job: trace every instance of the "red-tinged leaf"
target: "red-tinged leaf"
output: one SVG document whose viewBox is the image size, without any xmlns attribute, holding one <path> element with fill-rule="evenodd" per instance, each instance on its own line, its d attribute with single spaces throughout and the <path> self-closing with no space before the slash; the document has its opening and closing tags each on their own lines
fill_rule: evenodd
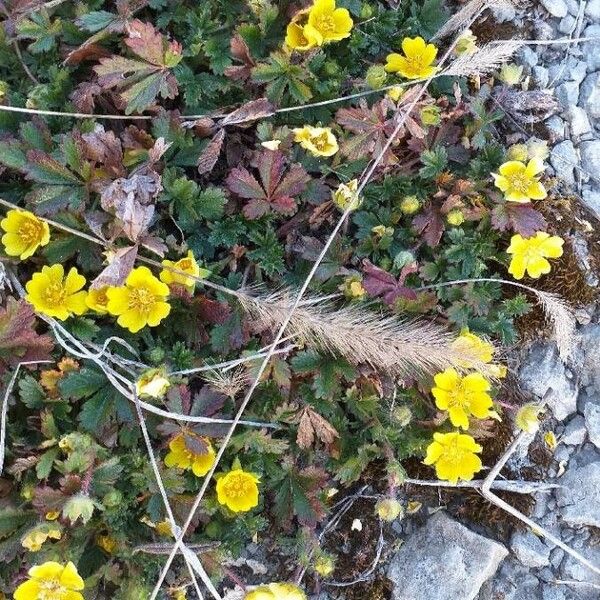
<svg viewBox="0 0 600 600">
<path fill-rule="evenodd" d="M 65 166 L 49 155 L 39 150 L 29 150 L 27 153 L 28 162 L 27 167 L 27 177 L 36 182 L 51 185 L 79 185 L 83 182 L 78 177 Z"/>
<path fill-rule="evenodd" d="M 547 222 L 543 215 L 530 204 L 522 204 L 505 202 L 497 205 L 493 210 L 491 222 L 494 229 L 502 232 L 511 230 L 525 237 L 531 237 L 538 231 L 544 231 L 547 226 Z"/>
<path fill-rule="evenodd" d="M 297 163 L 292 166 L 275 191 L 279 195 L 290 196 L 292 197 L 297 195 L 304 191 L 308 182 L 310 181 L 310 178 L 304 169 L 300 164 Z"/>
<path fill-rule="evenodd" d="M 252 199 L 266 199 L 266 195 L 265 192 L 258 181 L 243 167 L 242 167 L 232 169 L 232 170 L 227 178 L 226 183 L 229 189 L 234 193 L 243 198 Z"/>
<path fill-rule="evenodd" d="M 64 61 L 65 64 L 72 66 L 78 65 L 82 62 L 87 61 L 95 61 L 110 56 L 110 52 L 106 49 L 98 44 L 92 43 L 88 43 L 82 45 L 68 53 Z"/>
<path fill-rule="evenodd" d="M 245 217 L 250 220 L 256 219 L 268 214 L 271 208 L 271 205 L 268 201 L 259 199 L 252 199 L 243 207 L 242 211 Z"/>
<path fill-rule="evenodd" d="M 148 62 L 157 66 L 164 66 L 163 36 L 156 30 L 152 24 L 143 22 L 137 19 L 128 24 L 126 28 L 128 36 L 125 40 L 125 44 L 138 56 Z"/>
<path fill-rule="evenodd" d="M 5 308 L 0 308 L 0 373 L 4 371 L 6 366 L 14 366 L 23 361 L 48 360 L 53 346 L 52 339 L 46 335 L 40 335 L 35 331 L 36 321 L 33 309 L 25 300 L 19 300 L 9 297 Z"/>
<path fill-rule="evenodd" d="M 168 246 L 158 237 L 148 234 L 144 234 L 139 238 L 139 242 L 141 246 L 153 252 L 163 258 L 168 250 Z"/>
<path fill-rule="evenodd" d="M 271 116 L 274 114 L 274 106 L 265 98 L 262 98 L 250 101 L 235 110 L 220 121 L 220 125 L 224 127 L 224 126 L 244 123 Z"/>
<path fill-rule="evenodd" d="M 418 269 L 416 263 L 411 263 L 403 268 L 398 279 L 386 271 L 372 264 L 368 259 L 363 260 L 363 285 L 365 289 L 370 296 L 377 297 L 381 296 L 386 304 L 393 306 L 397 299 L 401 298 L 409 300 L 415 300 L 417 296 L 414 290 L 404 285 L 405 279 L 409 274 L 417 272 Z"/>
<path fill-rule="evenodd" d="M 228 304 L 211 299 L 205 296 L 196 296 L 194 299 L 194 304 L 196 307 L 198 312 L 198 316 L 203 320 L 213 324 L 221 324 L 227 321 L 231 314 L 231 309 Z"/>
<path fill-rule="evenodd" d="M 126 87 L 128 83 L 131 83 L 128 75 L 134 75 L 136 81 L 154 73 L 159 69 L 156 66 L 142 61 L 118 56 L 112 56 L 100 60 L 99 64 L 94 67 L 94 70 L 98 76 L 98 82 L 101 87 L 107 89 L 117 87 L 121 88 Z"/>
<path fill-rule="evenodd" d="M 272 197 L 280 182 L 284 171 L 285 157 L 281 152 L 275 152 L 271 151 L 259 154 L 253 164 L 258 169 L 262 184 L 268 198 Z"/>
<path fill-rule="evenodd" d="M 445 228 L 444 220 L 438 210 L 430 205 L 420 214 L 415 217 L 412 222 L 412 225 L 418 232 L 423 234 L 423 238 L 430 247 L 436 247 L 440 241 Z"/>
<path fill-rule="evenodd" d="M 322 442 L 327 445 L 332 444 L 339 435 L 336 429 L 323 417 L 311 408 L 307 406 L 301 412 L 299 423 L 296 442 L 300 448 L 306 449 L 312 446 L 316 437 Z"/>
<path fill-rule="evenodd" d="M 230 50 L 233 58 L 234 58 L 243 64 L 241 65 L 236 65 L 225 68 L 224 73 L 227 77 L 236 80 L 245 80 L 250 77 L 252 68 L 256 66 L 256 62 L 252 57 L 249 49 L 245 41 L 240 34 L 236 33 L 231 39 L 230 44 Z"/>
<path fill-rule="evenodd" d="M 96 166 L 101 168 L 102 174 L 111 179 L 126 176 L 126 170 L 123 164 L 123 153 L 120 140 L 116 137 L 112 131 L 105 131 L 102 126 L 97 126 L 94 132 L 81 135 L 83 156 L 89 161 L 96 164 Z"/>
<path fill-rule="evenodd" d="M 78 112 L 86 113 L 92 113 L 95 107 L 96 97 L 100 95 L 102 91 L 101 87 L 98 84 L 89 82 L 82 82 L 76 87 L 70 95 L 70 98 Z"/>
<path fill-rule="evenodd" d="M 211 172 L 215 165 L 219 157 L 225 136 L 225 132 L 224 129 L 220 129 L 213 137 L 198 158 L 197 165 L 198 173 L 202 175 Z"/>
<path fill-rule="evenodd" d="M 138 245 L 130 247 L 118 249 L 114 254 L 108 266 L 104 268 L 98 276 L 92 281 L 91 288 L 96 289 L 105 286 L 121 286 L 133 268 L 138 252 Z"/>
</svg>

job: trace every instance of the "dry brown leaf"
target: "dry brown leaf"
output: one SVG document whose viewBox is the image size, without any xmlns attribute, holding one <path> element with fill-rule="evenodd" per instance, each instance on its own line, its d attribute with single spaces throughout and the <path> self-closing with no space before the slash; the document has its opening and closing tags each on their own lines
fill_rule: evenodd
<svg viewBox="0 0 600 600">
<path fill-rule="evenodd" d="M 91 285 L 91 288 L 96 289 L 105 286 L 121 286 L 133 268 L 138 252 L 138 245 L 134 246 L 118 249 L 112 257 L 108 265 L 94 280 Z"/>
<path fill-rule="evenodd" d="M 302 411 L 300 416 L 296 442 L 300 448 L 306 449 L 312 446 L 316 437 L 322 442 L 327 445 L 332 444 L 339 435 L 336 429 L 323 417 L 307 405 Z"/>
<path fill-rule="evenodd" d="M 226 116 L 220 121 L 220 125 L 224 127 L 224 126 L 244 123 L 271 116 L 274 114 L 274 106 L 265 98 L 261 98 L 259 99 L 250 101 L 244 104 Z"/>
<path fill-rule="evenodd" d="M 219 157 L 225 136 L 225 132 L 223 128 L 215 133 L 215 134 L 198 158 L 197 165 L 198 173 L 202 175 L 210 172 L 214 167 Z"/>
</svg>

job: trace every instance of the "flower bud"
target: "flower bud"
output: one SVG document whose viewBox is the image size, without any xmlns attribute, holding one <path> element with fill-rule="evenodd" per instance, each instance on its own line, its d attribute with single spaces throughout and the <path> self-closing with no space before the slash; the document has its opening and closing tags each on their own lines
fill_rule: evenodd
<svg viewBox="0 0 600 600">
<path fill-rule="evenodd" d="M 454 49 L 454 53 L 458 56 L 467 54 L 471 54 L 475 52 L 477 48 L 476 45 L 477 38 L 470 29 L 466 29 L 463 33 L 458 39 Z"/>
<path fill-rule="evenodd" d="M 397 102 L 401 98 L 404 93 L 404 89 L 403 87 L 398 85 L 399 86 L 395 86 L 387 91 L 386 96 L 388 97 L 395 102 Z"/>
<path fill-rule="evenodd" d="M 162 398 L 171 384 L 165 375 L 163 369 L 152 369 L 145 372 L 136 383 L 136 392 L 139 397 L 143 397 Z"/>
<path fill-rule="evenodd" d="M 419 199 L 415 196 L 405 196 L 401 201 L 399 207 L 402 213 L 406 215 L 411 215 L 417 212 L 421 205 Z"/>
<path fill-rule="evenodd" d="M 511 63 L 502 65 L 499 77 L 501 81 L 508 85 L 514 85 L 518 84 L 521 78 L 523 71 L 523 66 Z"/>
<path fill-rule="evenodd" d="M 383 65 L 373 65 L 367 70 L 366 77 L 366 82 L 368 86 L 372 89 L 378 89 L 384 86 L 386 82 L 387 78 L 387 73 Z"/>
<path fill-rule="evenodd" d="M 511 160 L 523 162 L 528 162 L 529 152 L 527 146 L 524 144 L 516 144 L 509 147 L 506 155 L 508 160 Z"/>
<path fill-rule="evenodd" d="M 364 297 L 366 291 L 362 284 L 362 279 L 358 276 L 352 276 L 346 278 L 343 283 L 339 289 L 343 292 L 344 296 L 350 299 L 358 299 Z"/>
<path fill-rule="evenodd" d="M 389 522 L 393 521 L 399 517 L 402 517 L 404 512 L 403 508 L 399 501 L 393 498 L 385 498 L 378 501 L 375 507 L 376 514 L 383 520 Z"/>
<path fill-rule="evenodd" d="M 401 427 L 405 427 L 411 422 L 412 418 L 412 412 L 408 406 L 396 406 L 392 414 L 394 420 Z"/>
<path fill-rule="evenodd" d="M 527 403 L 520 407 L 515 418 L 515 423 L 520 430 L 532 434 L 536 433 L 539 429 L 539 415 L 543 410 L 542 406 L 532 403 Z"/>
<path fill-rule="evenodd" d="M 72 526 L 80 517 L 84 525 L 91 519 L 94 511 L 94 502 L 90 497 L 84 494 L 79 494 L 70 498 L 63 507 L 62 511 L 63 517 L 69 519 Z"/>
<path fill-rule="evenodd" d="M 358 182 L 356 178 L 346 184 L 344 183 L 340 184 L 337 189 L 332 194 L 332 200 L 333 202 L 339 210 L 344 211 L 350 206 L 352 211 L 356 209 L 361 205 L 361 199 L 357 196 Z"/>
<path fill-rule="evenodd" d="M 440 124 L 441 120 L 441 108 L 432 105 L 423 107 L 420 112 L 420 116 L 422 124 L 428 126 L 435 126 Z"/>
<path fill-rule="evenodd" d="M 461 225 L 465 220 L 463 212 L 457 208 L 452 210 L 446 215 L 446 219 L 449 225 L 457 227 Z"/>
<path fill-rule="evenodd" d="M 335 563 L 334 559 L 331 555 L 327 554 L 321 554 L 315 561 L 314 565 L 314 569 L 317 573 L 323 577 L 326 577 L 332 573 L 335 567 Z"/>
</svg>

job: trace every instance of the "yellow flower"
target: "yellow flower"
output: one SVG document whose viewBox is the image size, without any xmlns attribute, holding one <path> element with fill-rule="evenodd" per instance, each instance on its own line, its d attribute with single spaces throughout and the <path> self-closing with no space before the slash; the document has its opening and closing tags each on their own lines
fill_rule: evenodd
<svg viewBox="0 0 600 600">
<path fill-rule="evenodd" d="M 26 300 L 31 303 L 36 311 L 61 320 L 65 320 L 74 314 L 81 315 L 87 310 L 86 301 L 87 292 L 81 290 L 86 282 L 86 278 L 79 274 L 76 268 L 71 268 L 68 274 L 64 277 L 64 268 L 60 263 L 50 266 L 43 266 L 41 272 L 35 273 L 25 286 L 27 291 Z"/>
<path fill-rule="evenodd" d="M 454 484 L 460 479 L 467 481 L 473 479 L 474 474 L 481 470 L 482 466 L 481 460 L 477 454 L 482 451 L 482 447 L 476 443 L 472 436 L 455 432 L 445 434 L 441 433 L 433 433 L 434 441 L 428 446 L 424 465 L 435 465 L 436 474 L 439 479 L 448 481 Z"/>
<path fill-rule="evenodd" d="M 472 361 L 478 361 L 487 365 L 486 373 L 493 377 L 504 378 L 507 371 L 505 365 L 495 364 L 491 364 L 494 356 L 494 349 L 493 345 L 474 334 L 468 331 L 463 331 L 458 338 L 453 341 L 452 347 L 456 352 L 467 356 L 469 359 L 461 363 L 461 366 L 468 367 L 472 364 Z"/>
<path fill-rule="evenodd" d="M 193 277 L 206 278 L 211 272 L 200 268 L 194 257 L 193 252 L 189 250 L 187 256 L 177 261 L 163 260 L 162 263 L 165 266 L 180 270 L 192 276 L 191 278 L 181 274 L 175 273 L 167 269 L 162 270 L 160 274 L 160 280 L 168 285 L 176 284 L 185 286 L 191 294 L 194 292 L 196 281 Z"/>
<path fill-rule="evenodd" d="M 348 298 L 353 299 L 357 299 L 362 298 L 366 295 L 366 291 L 362 284 L 361 276 L 351 276 L 346 278 L 343 283 L 339 288 L 344 294 Z"/>
<path fill-rule="evenodd" d="M 512 64 L 503 64 L 500 73 L 499 77 L 501 81 L 508 85 L 516 85 L 520 81 L 523 71 L 523 66 L 510 63 Z"/>
<path fill-rule="evenodd" d="M 162 398 L 170 386 L 170 382 L 161 369 L 151 369 L 143 374 L 136 382 L 136 392 L 138 396 L 147 396 L 155 398 Z"/>
<path fill-rule="evenodd" d="M 380 519 L 389 522 L 393 521 L 403 513 L 403 508 L 399 501 L 394 498 L 385 498 L 378 501 L 375 506 L 375 510 Z"/>
<path fill-rule="evenodd" d="M 103 549 L 106 553 L 111 554 L 114 552 L 118 545 L 117 541 L 112 537 L 108 535 L 100 535 L 96 538 L 96 542 L 99 547 Z"/>
<path fill-rule="evenodd" d="M 537 159 L 533 159 L 526 164 L 520 161 L 513 160 L 506 162 L 499 167 L 499 174 L 492 173 L 495 186 L 499 188 L 504 193 L 506 200 L 519 203 L 528 203 L 532 198 L 537 200 L 546 198 L 547 193 L 544 187 L 536 176 L 544 170 L 543 162 Z"/>
<path fill-rule="evenodd" d="M 158 325 L 170 312 L 170 305 L 166 302 L 169 292 L 168 286 L 156 278 L 147 267 L 137 267 L 131 271 L 126 280 L 124 286 L 107 289 L 108 301 L 107 308 L 109 313 L 118 317 L 117 323 L 134 334 L 147 325 L 153 327 Z"/>
<path fill-rule="evenodd" d="M 477 48 L 476 45 L 477 38 L 470 29 L 466 29 L 463 33 L 458 39 L 454 49 L 454 53 L 458 56 L 467 54 L 471 54 L 475 52 Z"/>
<path fill-rule="evenodd" d="M 549 450 L 553 451 L 556 449 L 558 442 L 554 432 L 550 431 L 548 431 L 544 434 L 543 438 L 546 445 L 549 449 Z"/>
<path fill-rule="evenodd" d="M 396 72 L 408 79 L 416 79 L 427 78 L 436 73 L 440 69 L 432 65 L 437 55 L 437 48 L 432 44 L 426 44 L 423 38 L 419 37 L 411 38 L 406 37 L 402 42 L 402 48 L 404 55 L 396 53 L 392 53 L 387 56 L 387 61 L 385 67 L 388 72 Z"/>
<path fill-rule="evenodd" d="M 441 120 L 441 110 L 438 106 L 430 105 L 422 108 L 420 112 L 420 116 L 422 124 L 428 126 L 435 126 L 440 124 Z"/>
<path fill-rule="evenodd" d="M 231 471 L 219 478 L 216 485 L 218 503 L 227 506 L 232 512 L 245 512 L 258 505 L 258 501 L 259 493 L 258 488 L 259 478 L 252 473 L 246 472 L 239 468 Z"/>
<path fill-rule="evenodd" d="M 316 558 L 314 565 L 314 569 L 317 573 L 323 577 L 327 577 L 334 571 L 335 567 L 335 562 L 332 556 L 328 554 L 322 554 Z"/>
<path fill-rule="evenodd" d="M 465 220 L 464 213 L 458 208 L 450 210 L 448 214 L 446 215 L 446 219 L 449 225 L 456 227 L 460 226 Z"/>
<path fill-rule="evenodd" d="M 539 414 L 544 411 L 542 406 L 532 403 L 526 403 L 518 409 L 515 419 L 515 423 L 519 429 L 528 433 L 533 434 L 539 430 Z"/>
<path fill-rule="evenodd" d="M 306 600 L 306 595 L 300 588 L 293 584 L 289 583 L 270 583 L 270 584 L 259 586 L 245 594 L 244 600 Z"/>
<path fill-rule="evenodd" d="M 42 546 L 47 539 L 51 539 L 60 540 L 62 536 L 62 533 L 59 525 L 46 523 L 35 527 L 24 536 L 21 542 L 22 546 L 32 552 L 36 552 L 40 550 Z"/>
<path fill-rule="evenodd" d="M 196 476 L 200 477 L 206 475 L 213 465 L 215 460 L 215 452 L 210 442 L 207 438 L 198 435 L 191 432 L 186 432 L 177 435 L 169 444 L 170 451 L 165 457 L 164 462 L 167 467 L 176 467 L 187 470 L 191 469 Z"/>
<path fill-rule="evenodd" d="M 331 128 L 325 127 L 315 127 L 308 125 L 303 126 L 305 127 L 292 129 L 295 136 L 294 141 L 300 144 L 302 148 L 308 151 L 315 156 L 322 156 L 327 157 L 331 156 L 337 152 L 339 148 L 335 135 L 332 133 Z"/>
<path fill-rule="evenodd" d="M 317 39 L 312 35 L 306 33 L 306 25 L 308 14 L 310 9 L 305 9 L 298 12 L 287 26 L 286 33 L 285 42 L 288 47 L 294 50 L 305 51 L 309 50 L 317 45 Z"/>
<path fill-rule="evenodd" d="M 401 98 L 404 93 L 404 89 L 402 86 L 396 85 L 398 86 L 394 86 L 387 91 L 386 96 L 390 98 L 392 101 L 396 102 Z"/>
<path fill-rule="evenodd" d="M 25 211 L 13 209 L 8 211 L 6 216 L 0 223 L 0 227 L 6 232 L 2 237 L 2 242 L 5 248 L 6 253 L 10 256 L 18 256 L 22 261 L 32 256 L 39 246 L 44 246 L 48 244 L 50 239 L 50 233 L 48 224 L 29 211 Z"/>
<path fill-rule="evenodd" d="M 108 298 L 107 291 L 110 286 L 103 286 L 99 288 L 90 288 L 87 293 L 86 302 L 87 307 L 100 314 L 105 314 L 108 312 L 107 308 Z"/>
<path fill-rule="evenodd" d="M 345 211 L 350 206 L 352 211 L 360 206 L 361 202 L 360 198 L 357 195 L 358 183 L 358 179 L 353 179 L 346 184 L 342 182 L 332 194 L 332 200 L 334 203 L 340 210 Z"/>
<path fill-rule="evenodd" d="M 406 196 L 400 201 L 399 208 L 402 213 L 406 215 L 412 215 L 418 211 L 420 207 L 420 203 L 419 199 L 415 196 Z"/>
<path fill-rule="evenodd" d="M 344 8 L 336 8 L 335 0 L 315 0 L 308 14 L 308 21 L 304 28 L 304 36 L 309 40 L 313 40 L 316 45 L 320 46 L 327 43 L 335 41 L 339 41 L 350 36 L 350 33 L 353 26 L 353 21 L 348 10 Z"/>
<path fill-rule="evenodd" d="M 450 368 L 434 376 L 435 385 L 432 389 L 432 394 L 436 400 L 436 405 L 439 409 L 448 411 L 452 425 L 468 429 L 470 415 L 480 418 L 490 417 L 490 409 L 493 403 L 488 393 L 490 386 L 489 382 L 479 373 L 474 373 L 462 376 L 454 369 Z"/>
<path fill-rule="evenodd" d="M 83 596 L 79 591 L 84 589 L 84 583 L 73 563 L 69 561 L 65 566 L 57 562 L 49 561 L 33 567 L 28 572 L 30 579 L 18 586 L 14 593 L 14 600 L 84 600 Z"/>
<path fill-rule="evenodd" d="M 513 255 L 508 271 L 514 278 L 518 280 L 523 278 L 526 272 L 531 278 L 538 278 L 543 274 L 550 273 L 551 267 L 547 258 L 557 258 L 562 256 L 564 240 L 558 236 L 551 236 L 545 232 L 537 232 L 533 237 L 525 238 L 518 234 L 512 236 L 510 245 L 507 250 L 507 253 Z"/>
<path fill-rule="evenodd" d="M 57 520 L 60 515 L 60 511 L 50 511 L 45 514 L 45 519 L 49 521 L 52 521 Z"/>
<path fill-rule="evenodd" d="M 172 527 L 169 521 L 165 520 L 160 522 L 155 525 L 155 529 L 158 534 L 164 537 L 172 537 L 173 533 Z"/>
</svg>

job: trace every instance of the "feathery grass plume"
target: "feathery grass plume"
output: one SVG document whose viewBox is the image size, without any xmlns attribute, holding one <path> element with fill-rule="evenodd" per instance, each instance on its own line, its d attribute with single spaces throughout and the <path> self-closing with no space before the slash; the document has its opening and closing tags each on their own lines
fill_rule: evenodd
<svg viewBox="0 0 600 600">
<path fill-rule="evenodd" d="M 461 28 L 471 22 L 474 16 L 489 4 L 489 0 L 472 0 L 468 2 L 445 23 L 437 32 L 433 37 L 432 40 L 440 39 Z"/>
<path fill-rule="evenodd" d="M 248 372 L 242 367 L 238 367 L 229 371 L 212 369 L 203 373 L 202 377 L 211 387 L 229 397 L 233 398 L 243 389 L 249 384 L 249 379 Z"/>
<path fill-rule="evenodd" d="M 569 358 L 573 352 L 576 326 L 576 320 L 572 310 L 557 294 L 534 289 L 528 287 L 536 296 L 548 319 L 553 326 L 554 336 L 561 359 L 565 360 Z"/>
<path fill-rule="evenodd" d="M 354 364 L 367 363 L 379 370 L 403 377 L 427 373 L 433 374 L 452 366 L 462 371 L 466 368 L 477 368 L 485 373 L 487 367 L 475 358 L 471 358 L 451 347 L 455 335 L 435 323 L 420 321 L 401 321 L 392 316 L 386 316 L 355 306 L 338 308 L 326 300 L 319 302 L 317 296 L 296 309 L 289 324 L 289 331 L 311 347 L 337 355 L 341 355 Z M 277 330 L 290 310 L 294 296 L 289 289 L 269 295 L 263 296 L 249 296 L 240 299 L 244 308 L 260 327 Z"/>
<path fill-rule="evenodd" d="M 455 76 L 468 76 L 485 75 L 497 69 L 509 59 L 524 43 L 519 40 L 508 40 L 506 41 L 489 43 L 482 47 L 472 54 L 464 54 L 455 59 L 449 67 L 444 70 L 444 75 Z"/>
</svg>

